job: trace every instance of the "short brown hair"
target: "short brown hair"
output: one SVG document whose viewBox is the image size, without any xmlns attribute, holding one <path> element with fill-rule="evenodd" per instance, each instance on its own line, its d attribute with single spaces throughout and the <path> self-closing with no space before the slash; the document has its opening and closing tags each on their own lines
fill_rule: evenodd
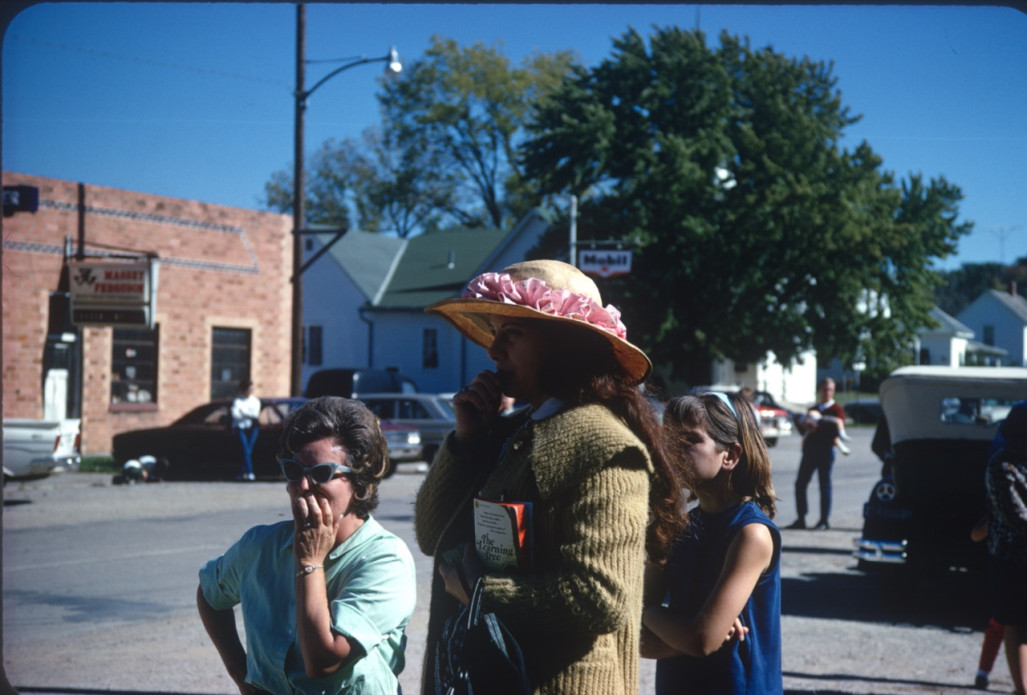
<svg viewBox="0 0 1027 695">
<path fill-rule="evenodd" d="M 359 401 L 333 396 L 324 396 L 308 401 L 288 415 L 279 443 L 278 457 L 290 456 L 309 443 L 327 438 L 336 439 L 347 452 L 346 464 L 354 470 L 350 477 L 354 492 L 352 510 L 360 518 L 365 519 L 378 504 L 378 487 L 389 468 L 388 448 L 377 417 Z"/>
</svg>

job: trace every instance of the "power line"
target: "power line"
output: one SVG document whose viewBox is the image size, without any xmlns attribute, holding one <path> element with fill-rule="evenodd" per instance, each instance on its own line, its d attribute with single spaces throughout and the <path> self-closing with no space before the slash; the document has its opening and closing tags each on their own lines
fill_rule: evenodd
<svg viewBox="0 0 1027 695">
<path fill-rule="evenodd" d="M 86 54 L 102 58 L 200 74 L 276 85 L 291 88 L 291 84 L 283 80 L 276 80 L 264 77 L 248 75 L 161 61 L 114 53 L 107 51 L 63 43 L 59 43 L 17 34 L 9 34 L 11 38 L 55 49 Z"/>
</svg>

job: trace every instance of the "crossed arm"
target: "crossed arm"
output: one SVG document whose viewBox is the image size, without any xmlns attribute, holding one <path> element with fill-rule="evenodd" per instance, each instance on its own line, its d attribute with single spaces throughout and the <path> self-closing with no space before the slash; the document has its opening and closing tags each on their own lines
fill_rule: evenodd
<svg viewBox="0 0 1027 695">
<path fill-rule="evenodd" d="M 754 523 L 743 527 L 731 542 L 718 581 L 695 616 L 678 615 L 656 602 L 665 594 L 666 580 L 662 568 L 647 567 L 646 586 L 647 607 L 643 614 L 642 656 L 649 658 L 666 658 L 683 655 L 705 657 L 716 651 L 733 638 L 743 640 L 749 628 L 741 623 L 739 616 L 762 574 L 770 564 L 773 556 L 773 541 L 770 531 L 764 524 Z"/>
</svg>

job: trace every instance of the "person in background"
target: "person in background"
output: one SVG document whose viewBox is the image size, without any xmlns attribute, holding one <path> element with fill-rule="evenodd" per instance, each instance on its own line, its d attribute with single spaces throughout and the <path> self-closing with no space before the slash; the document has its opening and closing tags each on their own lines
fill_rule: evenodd
<svg viewBox="0 0 1027 695">
<path fill-rule="evenodd" d="M 989 521 L 987 532 L 991 605 L 991 617 L 1004 626 L 1005 651 L 1016 695 L 1027 695 L 1027 400 L 1013 406 L 1006 418 L 999 425 L 996 438 L 998 446 L 989 459 L 985 471 Z"/>
<path fill-rule="evenodd" d="M 259 431 L 258 419 L 260 414 L 261 406 L 260 400 L 254 394 L 254 383 L 248 379 L 242 379 L 239 385 L 239 393 L 233 401 L 231 408 L 232 428 L 241 445 L 243 453 L 240 476 L 236 479 L 250 481 L 255 479 L 252 460 L 253 452 Z"/>
<path fill-rule="evenodd" d="M 802 454 L 795 484 L 796 505 L 798 518 L 786 528 L 791 529 L 807 529 L 805 517 L 808 511 L 807 489 L 815 472 L 817 474 L 820 494 L 820 518 L 814 528 L 818 530 L 828 530 L 832 499 L 831 474 L 835 458 L 834 443 L 837 433 L 837 428 L 818 428 L 816 420 L 807 416 L 800 424 L 800 429 L 803 433 Z M 823 378 L 817 385 L 818 402 L 814 407 L 820 415 L 833 417 L 844 422 L 845 417 L 844 410 L 834 399 L 835 383 L 831 378 Z"/>
<path fill-rule="evenodd" d="M 980 652 L 977 671 L 975 675 L 974 688 L 984 690 L 988 688 L 990 675 L 1003 641 L 1004 631 L 1004 626 L 990 617 L 985 631 Z M 971 530 L 971 540 L 976 543 L 984 540 L 987 536 L 989 519 L 986 514 Z"/>
<path fill-rule="evenodd" d="M 200 570 L 197 603 L 203 625 L 242 695 L 261 693 L 317 693 L 325 695 L 398 694 L 398 675 L 404 667 L 405 627 L 413 612 L 416 593 L 414 560 L 403 541 L 383 528 L 370 514 L 378 503 L 378 487 L 389 466 L 387 446 L 377 418 L 358 401 L 328 396 L 309 401 L 288 416 L 279 445 L 279 462 L 291 508 L 291 519 L 254 527 L 221 556 L 211 560 Z M 244 648 L 237 631 L 233 607 L 240 604 L 247 642 Z"/>
<path fill-rule="evenodd" d="M 697 504 L 689 513 L 689 524 L 673 549 L 669 562 L 663 567 L 648 565 L 646 576 L 646 608 L 643 615 L 642 655 L 657 660 L 656 695 L 692 692 L 713 695 L 747 693 L 770 695 L 783 692 L 780 614 L 780 532 L 772 521 L 776 509 L 769 457 L 755 417 L 743 398 L 720 392 L 707 392 L 673 399 L 665 410 L 664 421 L 675 450 L 686 469 Z"/>
<path fill-rule="evenodd" d="M 435 558 L 422 693 L 446 692 L 447 681 L 434 678 L 445 656 L 439 636 L 478 586 L 483 610 L 495 614 L 519 642 L 535 694 L 623 695 L 637 692 L 644 559 L 660 564 L 683 523 L 683 495 L 674 467 L 665 454 L 663 430 L 639 386 L 652 369 L 647 355 L 626 340 L 626 329 L 613 305 L 604 307 L 595 283 L 572 265 L 546 259 L 515 264 L 498 273 L 486 273 L 471 280 L 461 298 L 443 301 L 427 308 L 452 323 L 466 337 L 487 349 L 496 369 L 481 372 L 453 398 L 457 420 L 417 494 L 414 523 L 419 548 Z M 474 497 L 532 504 L 533 559 L 513 572 L 486 570 L 475 551 Z M 529 405 L 506 417 L 498 415 L 503 393 Z"/>
</svg>

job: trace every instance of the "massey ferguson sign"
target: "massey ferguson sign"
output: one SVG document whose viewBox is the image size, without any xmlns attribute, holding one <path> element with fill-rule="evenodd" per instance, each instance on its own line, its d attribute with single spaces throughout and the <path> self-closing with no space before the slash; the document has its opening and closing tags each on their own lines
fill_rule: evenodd
<svg viewBox="0 0 1027 695">
<path fill-rule="evenodd" d="M 113 262 L 74 262 L 69 264 L 70 278 L 72 321 L 77 325 L 95 325 L 152 326 L 156 295 L 157 273 L 158 266 L 155 260 L 144 262 L 119 263 Z"/>
<path fill-rule="evenodd" d="M 632 251 L 628 250 L 604 251 L 596 251 L 580 251 L 578 267 L 584 273 L 604 278 L 627 274 L 631 271 Z"/>
</svg>

